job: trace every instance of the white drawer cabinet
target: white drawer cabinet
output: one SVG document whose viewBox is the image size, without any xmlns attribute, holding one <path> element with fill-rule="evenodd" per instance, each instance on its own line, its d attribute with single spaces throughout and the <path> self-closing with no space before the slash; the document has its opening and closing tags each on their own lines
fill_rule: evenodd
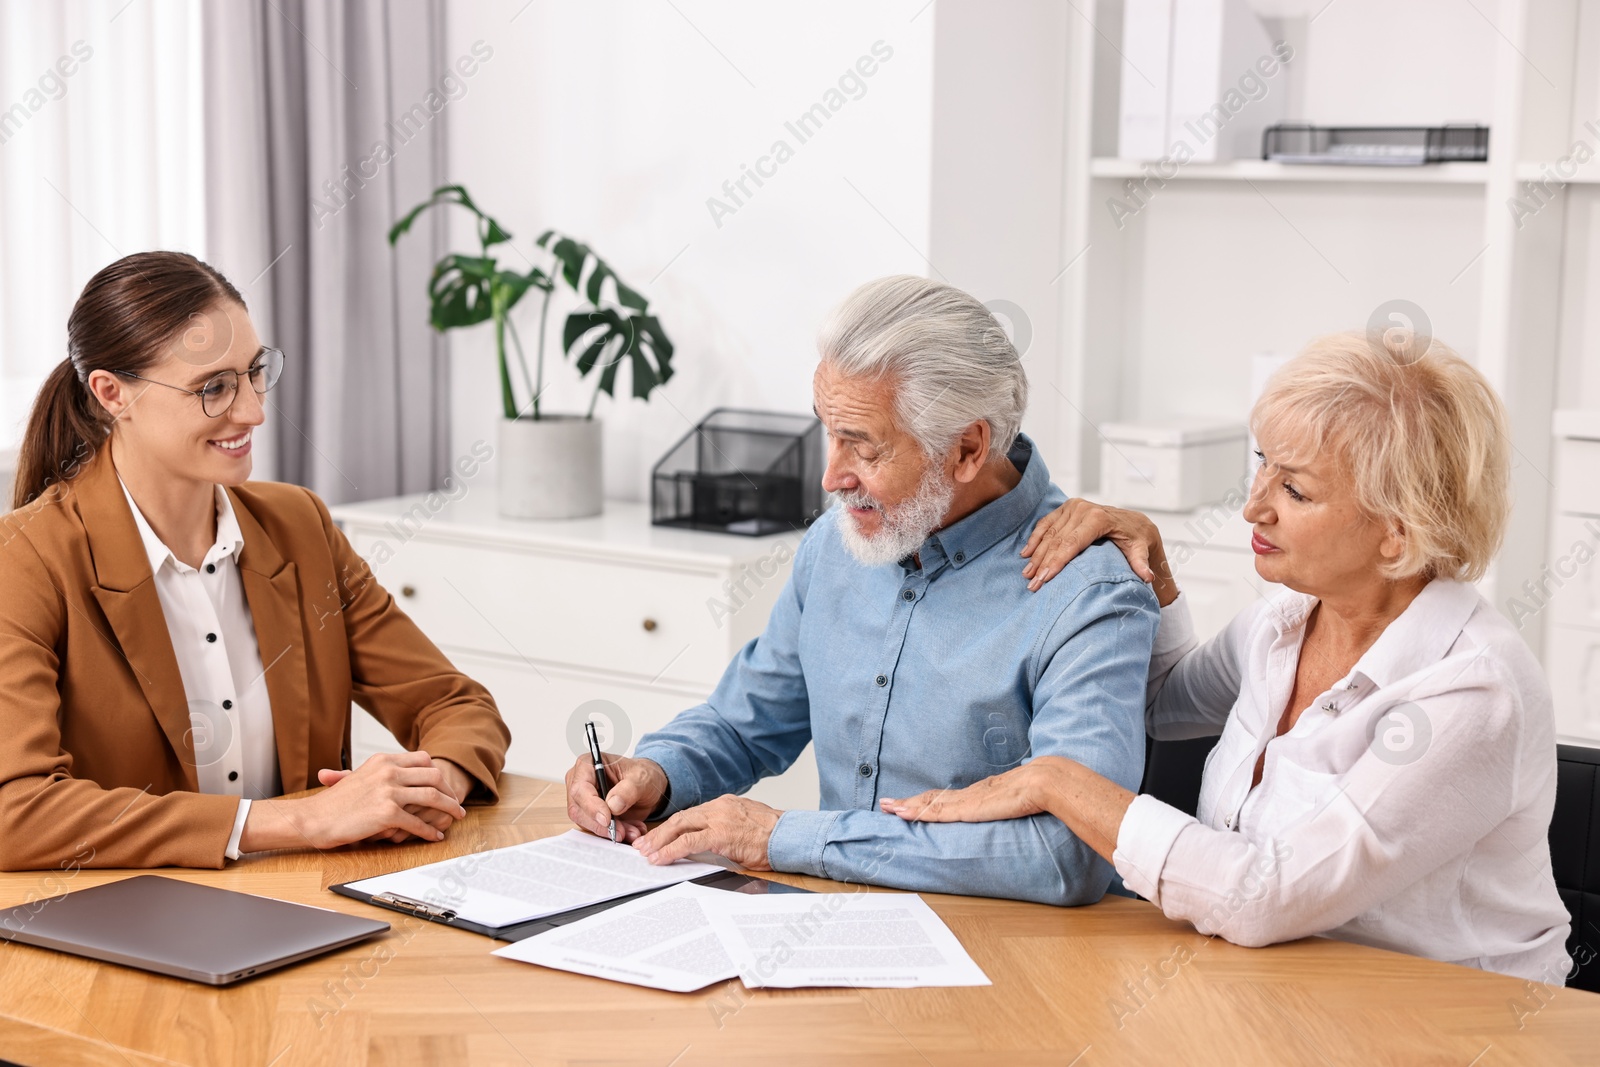
<svg viewBox="0 0 1600 1067">
<path fill-rule="evenodd" d="M 398 597 L 404 610 L 426 631 L 453 646 L 671 682 L 715 683 L 728 663 L 730 642 L 706 604 L 723 599 L 724 573 L 669 565 L 565 555 L 537 545 L 493 546 L 455 538 L 434 540 L 420 537 L 408 543 L 389 563 L 373 565 L 381 583 Z M 370 561 L 381 537 L 369 531 L 351 530 L 353 547 Z"/>
<path fill-rule="evenodd" d="M 333 507 L 332 514 L 382 584 L 429 637 L 465 672 L 489 688 L 513 735 L 506 770 L 560 780 L 581 749 L 581 720 L 594 713 L 610 748 L 630 752 L 640 737 L 707 697 L 738 650 L 761 631 L 789 572 L 799 533 L 755 539 L 651 526 L 645 505 L 610 501 L 601 517 L 563 522 L 512 520 L 498 516 L 492 487 L 471 486 L 457 501 L 416 496 Z M 814 760 L 810 748 L 786 774 L 759 784 L 751 795 L 781 808 L 815 808 L 819 798 Z M 360 708 L 353 709 L 352 757 L 358 762 L 374 752 L 398 750 L 399 744 Z"/>
</svg>

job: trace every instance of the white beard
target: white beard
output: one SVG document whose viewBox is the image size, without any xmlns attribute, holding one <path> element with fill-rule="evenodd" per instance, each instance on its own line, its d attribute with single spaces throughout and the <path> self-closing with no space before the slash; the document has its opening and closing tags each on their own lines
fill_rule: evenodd
<svg viewBox="0 0 1600 1067">
<path fill-rule="evenodd" d="M 936 464 L 930 464 L 911 499 L 886 509 L 860 490 L 835 494 L 835 506 L 841 510 L 840 533 L 845 547 L 862 565 L 877 566 L 895 562 L 917 551 L 930 534 L 940 526 L 949 509 L 954 493 L 954 484 Z M 870 537 L 862 533 L 855 518 L 846 508 L 853 507 L 874 507 L 881 512 L 881 529 Z"/>
</svg>

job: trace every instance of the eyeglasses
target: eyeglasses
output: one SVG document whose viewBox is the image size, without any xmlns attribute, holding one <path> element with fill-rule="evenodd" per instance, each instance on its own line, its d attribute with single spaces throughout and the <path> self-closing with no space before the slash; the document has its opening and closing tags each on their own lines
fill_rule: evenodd
<svg viewBox="0 0 1600 1067">
<path fill-rule="evenodd" d="M 273 348 L 263 348 L 247 371 L 223 370 L 209 378 L 199 390 L 193 390 L 148 378 L 132 372 L 119 370 L 113 373 L 191 394 L 200 398 L 203 412 L 209 417 L 219 418 L 230 409 L 237 395 L 239 378 L 247 376 L 256 394 L 264 394 L 274 387 L 282 373 L 285 356 L 281 350 Z"/>
</svg>

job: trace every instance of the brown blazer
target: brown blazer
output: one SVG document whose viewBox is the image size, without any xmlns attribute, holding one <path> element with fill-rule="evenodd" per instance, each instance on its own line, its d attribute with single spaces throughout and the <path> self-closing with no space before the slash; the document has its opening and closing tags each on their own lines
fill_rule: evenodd
<svg viewBox="0 0 1600 1067">
<path fill-rule="evenodd" d="M 0 519 L 0 870 L 70 867 L 221 867 L 238 806 L 234 797 L 200 794 L 186 696 L 148 560 L 106 447 L 101 447 L 75 476 Z M 312 491 L 285 483 L 253 482 L 228 490 L 244 537 L 238 563 L 266 674 L 283 788 L 290 792 L 317 786 L 316 770 L 349 766 L 351 700 L 368 710 L 404 744 L 456 762 L 478 781 L 472 798 L 492 802 L 510 736 L 487 689 L 458 671 L 382 589 Z"/>
</svg>

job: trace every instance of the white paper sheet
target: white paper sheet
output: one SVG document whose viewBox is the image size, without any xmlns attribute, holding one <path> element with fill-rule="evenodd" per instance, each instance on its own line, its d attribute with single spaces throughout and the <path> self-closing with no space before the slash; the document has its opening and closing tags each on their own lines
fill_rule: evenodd
<svg viewBox="0 0 1600 1067">
<path fill-rule="evenodd" d="M 813 986 L 879 987 L 971 986 L 992 984 L 944 923 L 918 895 L 856 892 L 833 894 L 750 896 L 728 893 L 715 909 L 708 908 L 708 918 L 746 986 L 789 988 Z"/>
<path fill-rule="evenodd" d="M 705 908 L 716 907 L 720 899 L 738 894 L 687 884 L 682 884 L 623 904 L 557 929 L 497 949 L 493 955 L 553 968 L 669 991 L 689 992 L 736 976 L 736 970 L 708 920 Z"/>
<path fill-rule="evenodd" d="M 506 848 L 482 852 L 350 883 L 352 887 L 371 894 L 389 893 L 455 911 L 461 919 L 494 927 L 506 926 L 654 888 L 669 885 L 722 870 L 716 866 L 683 860 L 663 867 L 652 866 L 631 845 L 615 844 L 574 829 L 565 834 Z"/>
<path fill-rule="evenodd" d="M 670 991 L 687 992 L 737 976 L 750 988 L 823 986 L 872 987 L 966 986 L 991 984 L 943 922 L 918 895 L 869 893 L 749 895 L 688 884 L 681 884 L 500 949 L 493 954 L 524 962 Z"/>
</svg>

